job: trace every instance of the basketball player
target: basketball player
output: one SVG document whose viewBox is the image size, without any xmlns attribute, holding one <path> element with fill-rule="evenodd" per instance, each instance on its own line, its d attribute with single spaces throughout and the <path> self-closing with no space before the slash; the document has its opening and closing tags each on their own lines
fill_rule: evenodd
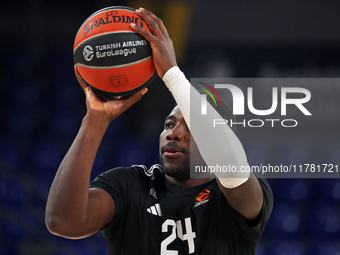
<svg viewBox="0 0 340 255">
<path fill-rule="evenodd" d="M 196 254 L 209 255 L 253 254 L 272 209 L 272 196 L 270 188 L 264 180 L 255 178 L 251 173 L 239 173 L 209 178 L 190 178 L 190 164 L 216 164 L 225 165 L 232 164 L 238 167 L 248 165 L 245 153 L 238 139 L 227 125 L 214 131 L 217 135 L 210 135 L 211 142 L 203 140 L 209 127 L 205 123 L 201 123 L 203 131 L 191 134 L 189 108 L 188 101 L 190 84 L 177 66 L 172 42 L 162 21 L 149 11 L 142 8 L 135 11 L 150 27 L 152 35 L 144 29 L 131 24 L 132 29 L 144 36 L 150 43 L 157 72 L 171 92 L 178 104 L 165 120 L 164 130 L 160 135 L 160 153 L 161 165 L 155 165 L 148 169 L 144 166 L 118 167 L 103 173 L 90 184 L 90 174 L 97 151 L 109 123 L 135 103 L 147 92 L 146 88 L 126 99 L 101 102 L 75 71 L 78 79 L 85 92 L 86 98 L 87 113 L 82 122 L 79 132 L 56 173 L 48 198 L 46 212 L 46 225 L 51 233 L 73 239 L 87 237 L 101 230 L 107 240 L 109 255 L 149 255 L 153 254 L 170 255 Z M 190 138 L 195 141 L 196 146 L 190 146 Z M 193 95 L 190 100 L 198 100 L 198 96 Z"/>
</svg>

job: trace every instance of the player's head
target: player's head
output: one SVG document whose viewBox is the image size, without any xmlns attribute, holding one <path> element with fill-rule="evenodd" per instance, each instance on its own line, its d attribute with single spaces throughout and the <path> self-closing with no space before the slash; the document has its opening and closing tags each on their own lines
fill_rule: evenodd
<svg viewBox="0 0 340 255">
<path fill-rule="evenodd" d="M 186 123 L 178 106 L 176 105 L 171 112 L 168 117 L 166 117 L 164 124 L 164 129 L 160 136 L 160 159 L 164 173 L 176 179 L 190 179 L 190 166 L 203 166 L 206 164 L 203 159 Z M 220 114 L 224 118 L 228 120 L 232 119 L 235 120 L 230 107 L 224 102 L 223 107 L 219 107 L 215 108 Z M 233 126 L 234 132 L 236 131 Z"/>
<path fill-rule="evenodd" d="M 164 129 L 160 136 L 160 158 L 164 173 L 178 180 L 183 179 L 190 179 L 190 159 L 195 159 L 202 164 L 204 164 L 203 160 L 197 148 L 194 143 L 190 133 L 190 131 L 186 123 L 178 106 L 176 106 L 165 120 L 164 125 Z M 189 145 L 191 140 L 191 146 Z M 190 153 L 192 154 L 190 158 Z"/>
</svg>

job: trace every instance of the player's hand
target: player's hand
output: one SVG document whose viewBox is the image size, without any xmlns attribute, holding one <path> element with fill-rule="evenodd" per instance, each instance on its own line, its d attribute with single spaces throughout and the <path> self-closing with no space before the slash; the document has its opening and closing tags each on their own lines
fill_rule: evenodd
<svg viewBox="0 0 340 255">
<path fill-rule="evenodd" d="M 162 78 L 167 71 L 173 66 L 177 66 L 176 57 L 172 41 L 161 19 L 160 19 L 155 15 L 151 12 L 142 8 L 140 8 L 135 11 L 147 24 L 151 30 L 152 34 L 145 29 L 134 24 L 131 24 L 131 28 L 136 32 L 143 36 L 147 40 L 149 41 L 152 50 L 154 63 L 158 75 Z"/>
<path fill-rule="evenodd" d="M 109 122 L 117 117 L 141 99 L 143 95 L 148 91 L 147 87 L 139 91 L 127 98 L 123 99 L 106 101 L 106 102 L 102 101 L 94 94 L 92 90 L 85 82 L 80 75 L 77 69 L 76 64 L 74 67 L 76 76 L 80 84 L 83 89 L 86 96 L 86 100 L 87 114 L 90 115 L 100 117 Z"/>
</svg>

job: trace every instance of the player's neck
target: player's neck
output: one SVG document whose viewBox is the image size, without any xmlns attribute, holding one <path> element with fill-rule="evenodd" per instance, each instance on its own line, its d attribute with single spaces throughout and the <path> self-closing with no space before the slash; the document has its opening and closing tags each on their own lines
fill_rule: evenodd
<svg viewBox="0 0 340 255">
<path fill-rule="evenodd" d="M 180 188 L 186 189 L 203 184 L 212 180 L 214 178 L 200 178 L 182 179 L 176 179 L 172 177 L 165 174 L 166 178 L 171 182 L 176 185 L 182 187 Z"/>
</svg>

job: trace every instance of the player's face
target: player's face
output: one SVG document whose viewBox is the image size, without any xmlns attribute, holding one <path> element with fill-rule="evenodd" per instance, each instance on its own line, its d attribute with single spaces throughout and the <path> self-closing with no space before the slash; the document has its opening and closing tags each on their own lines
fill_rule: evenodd
<svg viewBox="0 0 340 255">
<path fill-rule="evenodd" d="M 190 150 L 191 148 L 193 153 L 199 158 L 201 157 L 196 146 L 192 144 L 190 149 L 190 143 L 191 135 L 188 127 L 178 106 L 176 106 L 165 120 L 164 129 L 160 136 L 160 158 L 164 173 L 176 179 L 190 179 Z"/>
</svg>

